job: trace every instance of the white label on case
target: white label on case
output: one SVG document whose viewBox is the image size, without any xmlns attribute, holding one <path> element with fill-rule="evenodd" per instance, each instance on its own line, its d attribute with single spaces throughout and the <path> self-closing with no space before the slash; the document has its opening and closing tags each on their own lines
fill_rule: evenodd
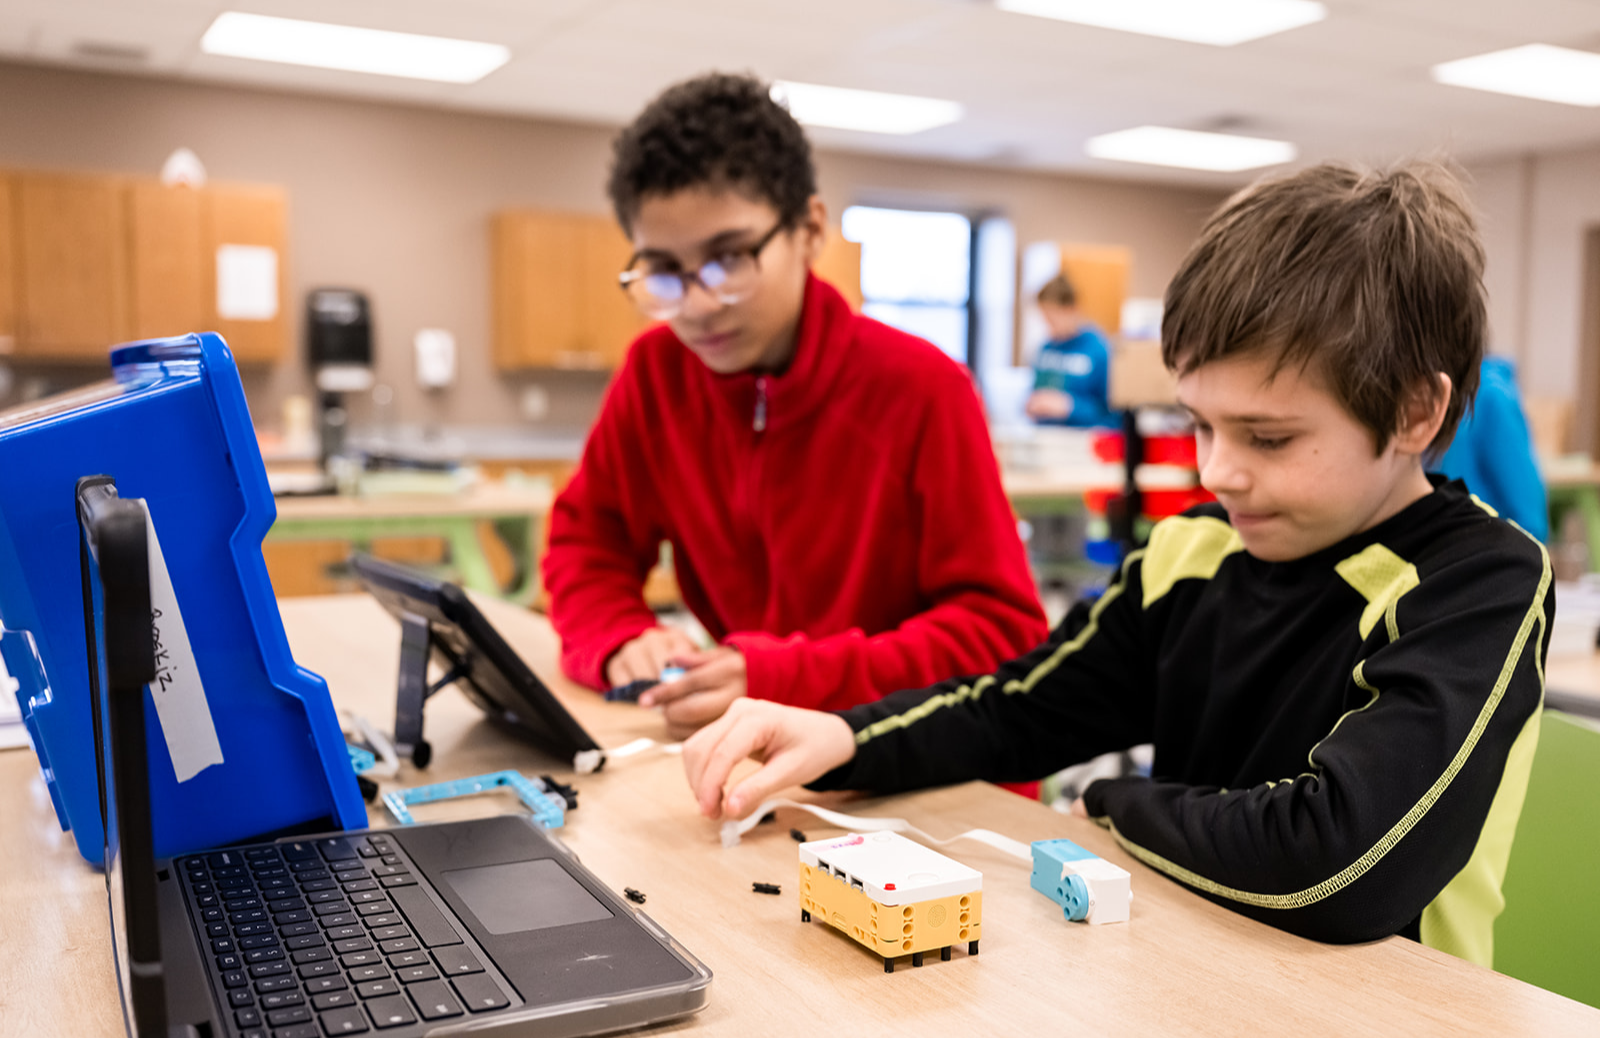
<svg viewBox="0 0 1600 1039">
<path fill-rule="evenodd" d="M 225 762 L 199 671 L 147 502 L 137 499 L 147 516 L 148 548 L 153 635 L 156 657 L 156 676 L 149 686 L 178 782 L 186 782 L 211 765 Z"/>
</svg>

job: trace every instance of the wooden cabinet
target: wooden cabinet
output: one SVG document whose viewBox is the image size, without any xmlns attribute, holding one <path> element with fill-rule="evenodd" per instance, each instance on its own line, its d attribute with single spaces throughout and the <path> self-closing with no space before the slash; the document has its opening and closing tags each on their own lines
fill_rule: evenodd
<svg viewBox="0 0 1600 1039">
<path fill-rule="evenodd" d="M 1106 245 L 1062 244 L 1061 249 L 1061 268 L 1077 291 L 1079 310 L 1110 337 L 1120 333 L 1122 306 L 1126 298 L 1132 259 L 1132 251 L 1124 246 Z"/>
<path fill-rule="evenodd" d="M 128 337 L 128 267 L 124 187 L 117 178 L 26 173 L 14 177 L 17 248 L 17 352 L 18 357 L 102 360 L 108 347 Z"/>
<path fill-rule="evenodd" d="M 287 199 L 281 187 L 222 184 L 202 188 L 166 187 L 149 178 L 19 172 L 0 175 L 0 353 L 35 360 L 104 363 L 109 348 L 119 342 L 212 330 L 222 333 L 240 363 L 274 361 L 288 354 L 290 324 L 286 310 Z M 229 244 L 270 249 L 272 314 L 224 315 L 218 304 L 218 251 Z"/>
<path fill-rule="evenodd" d="M 629 345 L 649 323 L 621 288 L 618 277 L 633 256 L 633 246 L 611 218 L 587 218 L 582 234 L 582 256 L 585 269 L 583 299 L 584 324 L 590 329 L 608 368 L 619 367 L 625 358 Z"/>
<path fill-rule="evenodd" d="M 494 362 L 501 371 L 534 368 L 614 368 L 621 364 L 629 344 L 647 324 L 618 286 L 617 277 L 631 254 L 631 245 L 608 217 L 519 210 L 497 213 L 491 223 Z"/>
<path fill-rule="evenodd" d="M 203 192 L 203 281 L 206 306 L 205 327 L 222 334 L 240 363 L 275 361 L 288 355 L 290 325 L 287 310 L 287 194 L 282 188 L 265 185 L 225 185 L 209 185 Z M 230 245 L 270 249 L 274 257 L 276 306 L 271 316 L 260 314 L 247 317 L 222 313 L 219 307 L 219 273 L 222 264 L 221 251 Z"/>
<path fill-rule="evenodd" d="M 859 312 L 863 303 L 861 288 L 861 245 L 844 238 L 838 226 L 828 229 L 822 250 L 812 268 L 816 275 L 834 285 L 850 304 L 853 310 Z"/>
<path fill-rule="evenodd" d="M 202 192 L 186 186 L 166 187 L 154 181 L 133 183 L 128 190 L 129 235 L 131 260 L 131 337 L 138 339 L 175 336 L 206 328 L 204 241 L 202 226 Z"/>
<path fill-rule="evenodd" d="M 0 173 L 0 358 L 14 353 L 16 348 L 16 323 L 15 288 L 17 274 L 14 220 L 15 205 L 12 178 Z"/>
</svg>

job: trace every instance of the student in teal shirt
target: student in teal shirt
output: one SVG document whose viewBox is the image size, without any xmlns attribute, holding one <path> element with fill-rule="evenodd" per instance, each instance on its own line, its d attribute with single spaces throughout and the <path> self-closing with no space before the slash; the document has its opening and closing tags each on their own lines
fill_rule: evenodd
<svg viewBox="0 0 1600 1039">
<path fill-rule="evenodd" d="M 1109 344 L 1099 329 L 1085 320 L 1077 308 L 1076 290 L 1064 274 L 1059 274 L 1040 290 L 1037 300 L 1052 337 L 1041 349 L 1035 363 L 1035 385 L 1026 405 L 1026 413 L 1038 423 L 1084 428 L 1118 425 L 1118 420 L 1108 406 Z"/>
<path fill-rule="evenodd" d="M 1489 354 L 1481 363 L 1479 383 L 1471 410 L 1463 418 L 1449 447 L 1436 466 L 1439 472 L 1464 481 L 1468 489 L 1505 518 L 1512 521 L 1541 541 L 1548 541 L 1549 529 L 1547 493 L 1536 458 L 1515 378 L 1515 365 L 1504 357 Z"/>
</svg>

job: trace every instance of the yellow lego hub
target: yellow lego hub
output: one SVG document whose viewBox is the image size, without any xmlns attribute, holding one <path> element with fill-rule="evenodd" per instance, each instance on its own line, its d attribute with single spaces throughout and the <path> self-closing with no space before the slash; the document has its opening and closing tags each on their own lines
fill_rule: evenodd
<svg viewBox="0 0 1600 1039">
<path fill-rule="evenodd" d="M 802 922 L 815 917 L 841 931 L 883 958 L 886 972 L 892 972 L 896 956 L 911 955 L 913 966 L 921 966 L 924 953 L 939 950 L 942 960 L 950 960 L 953 944 L 967 941 L 969 955 L 976 955 L 981 934 L 981 874 L 895 834 L 858 835 L 802 844 L 798 878 Z"/>
</svg>

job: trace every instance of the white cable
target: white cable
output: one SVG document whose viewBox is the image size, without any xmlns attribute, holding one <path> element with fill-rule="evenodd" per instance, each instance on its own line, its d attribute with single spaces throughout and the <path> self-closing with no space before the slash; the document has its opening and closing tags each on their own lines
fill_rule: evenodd
<svg viewBox="0 0 1600 1039">
<path fill-rule="evenodd" d="M 366 772 L 369 777 L 389 778 L 394 776 L 399 772 L 400 763 L 391 739 L 364 717 L 348 711 L 340 711 L 339 716 L 349 727 L 354 729 L 361 742 L 365 743 L 379 759 L 379 763 Z"/>
<path fill-rule="evenodd" d="M 1031 864 L 1033 859 L 1031 846 L 987 829 L 973 829 L 946 839 L 935 838 L 901 818 L 853 816 L 814 805 L 783 798 L 774 798 L 766 801 L 742 820 L 727 820 L 721 828 L 721 840 L 724 848 L 736 846 L 743 834 L 756 826 L 771 811 L 779 807 L 789 807 L 808 812 L 829 823 L 853 831 L 888 831 L 906 834 L 930 844 L 944 846 L 960 840 L 974 840 Z"/>
<path fill-rule="evenodd" d="M 665 754 L 680 754 L 682 750 L 682 743 L 659 743 L 653 739 L 641 737 L 616 748 L 604 750 L 599 749 L 580 751 L 574 756 L 574 770 L 580 774 L 588 774 L 596 771 L 608 761 L 625 759 L 655 747 Z"/>
</svg>

